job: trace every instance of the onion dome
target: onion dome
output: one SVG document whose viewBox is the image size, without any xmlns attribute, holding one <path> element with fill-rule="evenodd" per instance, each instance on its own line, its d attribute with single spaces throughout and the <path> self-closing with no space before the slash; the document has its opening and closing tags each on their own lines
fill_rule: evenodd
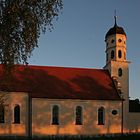
<svg viewBox="0 0 140 140">
<path fill-rule="evenodd" d="M 115 22 L 114 27 L 110 28 L 105 37 L 106 40 L 108 38 L 106 37 L 117 34 L 121 34 L 126 36 L 126 34 L 123 28 L 118 26 L 116 22 L 116 15 L 115 18 Z"/>
</svg>

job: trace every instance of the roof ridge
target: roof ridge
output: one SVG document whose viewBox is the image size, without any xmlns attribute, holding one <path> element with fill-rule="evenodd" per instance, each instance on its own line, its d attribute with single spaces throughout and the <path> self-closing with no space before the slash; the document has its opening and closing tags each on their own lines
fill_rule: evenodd
<svg viewBox="0 0 140 140">
<path fill-rule="evenodd" d="M 85 67 L 80 67 L 66 66 L 52 66 L 38 65 L 31 65 L 33 64 L 30 65 L 18 64 L 13 65 L 16 67 L 29 67 L 27 68 L 32 67 L 36 68 L 34 67 L 39 68 L 56 68 L 69 69 L 74 69 L 85 70 L 83 69 L 88 70 L 99 70 L 106 71 L 106 70 L 99 68 Z M 0 64 L 1 67 L 3 64 Z"/>
</svg>

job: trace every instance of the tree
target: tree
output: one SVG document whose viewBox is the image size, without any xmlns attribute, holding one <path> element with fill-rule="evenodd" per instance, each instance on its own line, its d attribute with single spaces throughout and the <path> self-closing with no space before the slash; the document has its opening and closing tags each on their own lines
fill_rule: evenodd
<svg viewBox="0 0 140 140">
<path fill-rule="evenodd" d="M 5 102 L 7 99 L 7 93 L 5 92 L 0 91 L 0 123 L 4 123 L 4 118 L 5 106 L 7 106 L 5 103 Z"/>
<path fill-rule="evenodd" d="M 4 64 L 5 67 L 6 65 L 5 76 L 6 74 L 5 79 L 1 81 L 4 85 L 8 85 L 12 80 L 11 79 L 11 73 L 9 73 L 9 71 L 11 72 L 11 67 L 12 65 L 21 63 L 26 64 L 28 59 L 31 55 L 33 50 L 37 47 L 38 47 L 38 39 L 40 36 L 41 32 L 45 32 L 47 28 L 51 30 L 53 28 L 53 24 L 52 23 L 54 18 L 58 17 L 58 14 L 63 7 L 62 0 L 0 0 L 0 63 Z M 4 105 L 6 94 L 0 92 L 0 111 Z"/>
<path fill-rule="evenodd" d="M 20 63 L 26 64 L 28 59 L 31 55 L 34 48 L 38 47 L 38 39 L 41 33 L 46 31 L 46 29 L 52 29 L 53 27 L 52 20 L 58 16 L 58 14 L 63 7 L 62 0 L 1 0 L 0 3 L 0 63 L 7 65 L 19 64 Z"/>
<path fill-rule="evenodd" d="M 2 105 L 3 107 L 3 105 L 5 101 L 5 94 L 4 93 L 0 91 L 0 110 Z"/>
</svg>

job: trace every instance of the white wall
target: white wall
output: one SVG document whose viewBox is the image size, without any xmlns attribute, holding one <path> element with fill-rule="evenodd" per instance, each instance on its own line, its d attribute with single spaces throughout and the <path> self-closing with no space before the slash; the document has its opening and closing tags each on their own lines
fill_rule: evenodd
<svg viewBox="0 0 140 140">
<path fill-rule="evenodd" d="M 28 95 L 26 93 L 16 92 L 10 92 L 12 93 L 5 92 L 5 123 L 0 123 L 0 135 L 20 135 L 25 136 L 29 133 L 27 133 L 28 129 L 28 124 L 27 126 L 28 122 Z M 20 107 L 20 122 L 21 120 L 20 124 L 15 124 L 14 121 L 14 109 L 15 105 L 19 105 Z M 1 94 L 3 94 L 2 91 Z"/>
<path fill-rule="evenodd" d="M 100 134 L 117 133 L 121 133 L 121 114 L 122 116 L 121 109 L 121 102 L 119 101 L 106 101 L 86 100 L 72 100 L 64 99 L 66 100 L 61 100 L 51 99 L 53 100 L 45 99 L 33 99 L 32 104 L 33 108 L 32 113 L 32 127 L 33 135 L 81 135 L 79 134 L 86 135 Z M 51 107 L 54 105 L 58 105 L 60 108 L 60 125 L 51 125 Z M 83 106 L 83 125 L 75 125 L 75 113 L 74 115 L 75 110 L 74 110 L 77 105 Z M 105 109 L 105 125 L 98 125 L 98 120 L 97 111 L 99 107 L 101 107 L 102 105 Z M 112 115 L 112 111 L 113 109 L 117 109 L 118 110 L 118 114 L 116 115 Z"/>
</svg>

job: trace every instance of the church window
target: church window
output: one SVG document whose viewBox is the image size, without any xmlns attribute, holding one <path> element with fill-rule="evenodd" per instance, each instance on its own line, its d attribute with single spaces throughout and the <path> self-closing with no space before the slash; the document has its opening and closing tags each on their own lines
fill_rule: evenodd
<svg viewBox="0 0 140 140">
<path fill-rule="evenodd" d="M 4 115 L 5 113 L 4 106 L 1 105 L 0 108 L 0 123 L 4 123 L 5 121 Z"/>
<path fill-rule="evenodd" d="M 112 38 L 111 43 L 114 43 L 116 41 L 113 39 Z"/>
<path fill-rule="evenodd" d="M 106 45 L 108 46 L 108 41 Z"/>
<path fill-rule="evenodd" d="M 108 61 L 108 52 L 106 56 L 106 61 Z"/>
<path fill-rule="evenodd" d="M 122 75 L 122 69 L 120 67 L 118 70 L 118 76 L 121 77 Z"/>
<path fill-rule="evenodd" d="M 77 106 L 76 109 L 76 121 L 75 119 L 76 123 L 74 124 L 78 125 L 82 125 L 82 107 L 81 106 Z"/>
<path fill-rule="evenodd" d="M 124 51 L 124 59 L 126 59 L 126 55 Z"/>
<path fill-rule="evenodd" d="M 118 39 L 118 42 L 121 43 L 123 41 L 120 39 Z"/>
<path fill-rule="evenodd" d="M 104 107 L 100 107 L 98 110 L 98 125 L 104 125 L 105 123 L 105 111 Z"/>
<path fill-rule="evenodd" d="M 111 59 L 115 58 L 114 57 L 114 50 L 112 50 L 111 53 Z"/>
<path fill-rule="evenodd" d="M 17 104 L 14 108 L 14 123 L 15 123 L 19 124 L 20 122 L 20 106 L 18 105 Z"/>
<path fill-rule="evenodd" d="M 59 125 L 59 109 L 58 105 L 54 105 L 52 109 L 52 124 L 55 125 Z"/>
<path fill-rule="evenodd" d="M 118 113 L 118 111 L 116 110 L 112 110 L 112 114 L 115 115 L 119 114 Z"/>
<path fill-rule="evenodd" d="M 121 58 L 122 57 L 122 53 L 120 49 L 118 52 L 118 57 Z"/>
</svg>

